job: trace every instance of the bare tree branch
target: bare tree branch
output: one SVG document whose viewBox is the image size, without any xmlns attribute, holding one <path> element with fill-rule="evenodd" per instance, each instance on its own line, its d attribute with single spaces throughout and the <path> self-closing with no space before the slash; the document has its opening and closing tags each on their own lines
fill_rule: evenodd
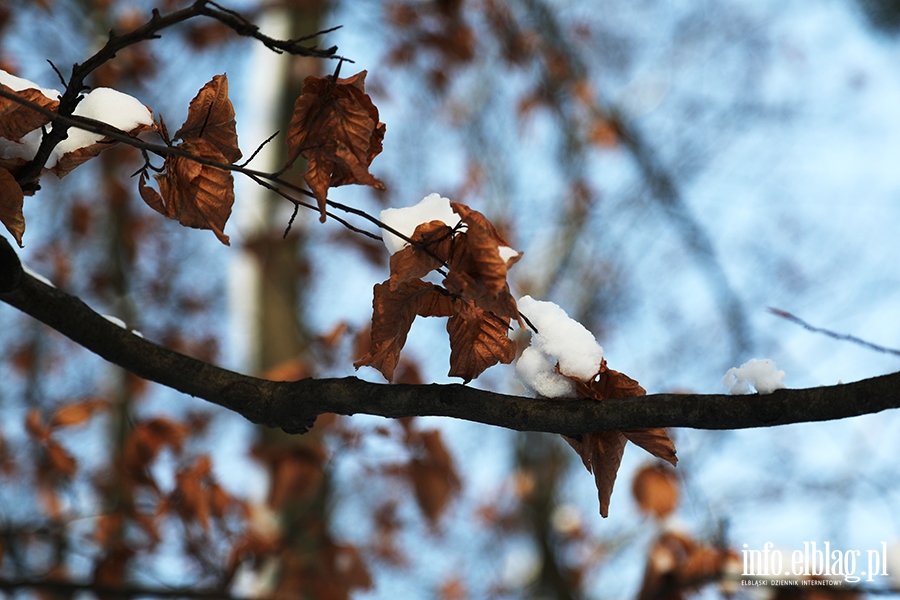
<svg viewBox="0 0 900 600">
<path fill-rule="evenodd" d="M 25 589 L 39 590 L 69 596 L 73 595 L 78 592 L 91 592 L 105 598 L 123 598 L 144 597 L 167 598 L 189 598 L 213 600 L 240 600 L 246 597 L 232 595 L 226 591 L 204 590 L 191 587 L 181 588 L 155 588 L 137 585 L 110 586 L 92 582 L 85 582 L 81 583 L 56 579 L 32 578 L 18 578 L 12 579 L 0 578 L 0 589 L 9 592 Z"/>
<path fill-rule="evenodd" d="M 294 382 L 273 382 L 232 372 L 178 353 L 151 342 L 105 319 L 76 297 L 41 282 L 23 271 L 16 252 L 4 237 L 0 246 L 0 300 L 39 320 L 107 360 L 143 378 L 233 410 L 253 422 L 301 433 L 311 426 L 319 414 L 332 413 L 347 415 L 361 413 L 392 418 L 415 416 L 446 416 L 522 431 L 540 431 L 574 436 L 593 431 L 659 427 L 684 427 L 704 429 L 741 429 L 846 418 L 900 407 L 900 373 L 877 377 L 850 384 L 806 389 L 779 390 L 769 395 L 738 395 L 659 394 L 630 399 L 590 400 L 543 400 L 493 393 L 458 384 L 404 385 L 375 384 L 352 377 L 340 379 L 306 379 Z"/>
<path fill-rule="evenodd" d="M 878 352 L 900 356 L 900 350 L 878 345 L 849 334 L 842 334 L 826 329 L 814 326 L 786 311 L 771 307 L 766 309 L 771 313 L 801 326 L 809 331 L 823 334 L 837 340 L 844 341 L 848 341 Z"/>
</svg>

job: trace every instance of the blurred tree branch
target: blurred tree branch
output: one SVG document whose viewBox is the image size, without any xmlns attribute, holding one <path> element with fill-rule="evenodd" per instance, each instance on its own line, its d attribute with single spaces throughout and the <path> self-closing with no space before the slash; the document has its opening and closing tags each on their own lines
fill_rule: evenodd
<svg viewBox="0 0 900 600">
<path fill-rule="evenodd" d="M 79 583 L 66 580 L 18 578 L 13 579 L 0 578 L 0 589 L 9 592 L 25 589 L 39 590 L 46 593 L 59 594 L 64 597 L 73 595 L 79 592 L 92 592 L 104 598 L 125 598 L 142 597 L 165 598 L 188 598 L 216 600 L 239 600 L 245 597 L 232 595 L 226 591 L 206 590 L 189 587 L 185 588 L 169 587 L 152 588 L 138 585 L 120 586 L 111 586 L 90 582 Z"/>
<path fill-rule="evenodd" d="M 310 428 L 319 414 L 332 413 L 347 415 L 361 413 L 393 418 L 413 416 L 447 416 L 522 431 L 542 431 L 576 436 L 584 432 L 658 427 L 684 427 L 706 429 L 741 429 L 846 418 L 900 407 L 900 372 L 849 384 L 805 389 L 778 390 L 770 395 L 740 395 L 657 394 L 636 399 L 582 400 L 563 401 L 536 399 L 493 393 L 458 384 L 440 385 L 392 385 L 371 383 L 352 377 L 340 379 L 305 379 L 294 382 L 273 382 L 236 373 L 167 349 L 117 325 L 91 309 L 78 298 L 45 284 L 23 271 L 17 255 L 5 237 L 0 245 L 0 300 L 32 316 L 91 351 L 141 377 L 235 411 L 252 422 L 300 433 Z"/>
</svg>

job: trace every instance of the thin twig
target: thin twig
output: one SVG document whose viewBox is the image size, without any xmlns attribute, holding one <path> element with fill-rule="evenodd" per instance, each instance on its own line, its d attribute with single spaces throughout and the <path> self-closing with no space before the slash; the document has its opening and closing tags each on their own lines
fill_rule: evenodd
<svg viewBox="0 0 900 600">
<path fill-rule="evenodd" d="M 260 151 L 280 133 L 280 129 L 271 135 L 258 146 L 256 150 L 252 153 L 248 159 L 238 165 L 238 166 L 245 167 L 259 154 Z"/>
<path fill-rule="evenodd" d="M 848 334 L 842 334 L 814 326 L 786 311 L 770 307 L 767 310 L 772 314 L 790 321 L 810 331 L 823 334 L 834 339 L 851 342 L 879 352 L 893 355 L 900 356 L 900 350 L 889 348 L 875 344 Z"/>
<path fill-rule="evenodd" d="M 278 187 L 265 180 L 267 174 L 241 169 L 235 169 L 246 175 L 259 185 L 273 192 L 292 203 L 297 207 L 301 206 L 317 212 L 319 211 L 318 207 L 312 204 L 297 199 L 289 195 Z M 382 237 L 357 227 L 334 214 L 326 211 L 326 215 L 355 233 L 361 234 L 378 241 L 382 241 Z M 281 185 L 282 180 L 273 180 Z M 290 226 L 285 233 L 285 237 L 290 229 Z M 291 224 L 295 218 L 292 215 Z"/>
<path fill-rule="evenodd" d="M 284 232 L 282 238 L 286 239 L 292 228 L 294 222 L 298 214 L 299 210 L 299 203 L 295 203 L 293 209 L 292 213 Z"/>
</svg>

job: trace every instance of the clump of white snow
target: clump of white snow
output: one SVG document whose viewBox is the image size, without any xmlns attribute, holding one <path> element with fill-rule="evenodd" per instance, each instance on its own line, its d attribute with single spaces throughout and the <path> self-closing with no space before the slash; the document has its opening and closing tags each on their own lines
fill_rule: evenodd
<svg viewBox="0 0 900 600">
<path fill-rule="evenodd" d="M 522 382 L 529 394 L 550 398 L 575 397 L 575 385 L 573 381 L 556 372 L 556 362 L 533 346 L 526 347 L 515 364 L 515 371 L 517 378 Z"/>
<path fill-rule="evenodd" d="M 380 221 L 408 237 L 412 236 L 417 226 L 423 223 L 434 221 L 440 221 L 451 227 L 455 227 L 461 221 L 460 216 L 452 210 L 449 199 L 441 197 L 438 193 L 431 193 L 416 205 L 404 208 L 391 208 L 383 210 L 380 214 Z M 404 248 L 408 243 L 396 235 L 382 228 L 382 237 L 387 250 L 392 254 Z"/>
<path fill-rule="evenodd" d="M 153 117 L 151 111 L 134 97 L 110 88 L 95 88 L 84 96 L 74 111 L 74 115 L 90 118 L 108 124 L 126 133 L 142 125 L 153 126 Z M 68 131 L 68 137 L 57 145 L 47 166 L 52 167 L 60 156 L 73 151 L 99 142 L 104 136 L 72 127 Z"/>
<path fill-rule="evenodd" d="M 35 83 L 25 79 L 13 75 L 0 68 L 0 84 L 4 85 L 14 91 L 21 91 L 27 89 L 36 89 L 51 100 L 58 100 L 62 96 L 60 92 L 54 89 L 41 88 Z"/>
<path fill-rule="evenodd" d="M 131 131 L 142 125 L 153 127 L 153 117 L 151 111 L 134 97 L 110 88 L 96 88 L 84 96 L 74 111 L 74 115 L 90 118 L 105 123 L 125 132 Z M 27 160 L 33 159 L 40 145 L 43 133 L 40 127 L 28 133 L 19 140 L 0 140 L 0 155 L 4 158 L 21 158 Z M 99 142 L 104 136 L 73 127 L 68 129 L 68 137 L 55 147 L 45 166 L 51 168 L 56 165 L 60 157 L 68 153 Z M 15 91 L 27 89 L 37 89 L 50 99 L 57 100 L 61 94 L 57 90 L 41 88 L 35 83 L 0 70 L 0 83 Z"/>
<path fill-rule="evenodd" d="M 586 382 L 590 380 L 598 373 L 603 356 L 603 349 L 596 341 L 592 333 L 581 324 L 569 317 L 562 308 L 551 302 L 535 300 L 529 296 L 524 296 L 517 302 L 519 310 L 534 326 L 539 332 L 532 334 L 531 344 L 516 363 L 516 375 L 530 393 L 550 398 L 574 397 L 574 383 L 556 371 L 557 362 L 561 373 Z"/>
<path fill-rule="evenodd" d="M 770 359 L 752 359 L 738 367 L 729 368 L 722 380 L 722 384 L 729 390 L 729 394 L 740 395 L 752 393 L 751 387 L 761 394 L 768 394 L 777 389 L 785 388 L 784 382 L 785 372 L 777 369 L 774 361 Z"/>
</svg>

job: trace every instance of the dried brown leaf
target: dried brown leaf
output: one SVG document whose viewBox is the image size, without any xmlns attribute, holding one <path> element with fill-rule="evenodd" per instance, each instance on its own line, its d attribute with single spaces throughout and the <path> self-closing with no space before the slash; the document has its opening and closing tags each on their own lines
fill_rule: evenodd
<svg viewBox="0 0 900 600">
<path fill-rule="evenodd" d="M 178 513 L 185 522 L 196 521 L 200 524 L 204 531 L 208 531 L 211 509 L 207 483 L 211 469 L 211 464 L 208 456 L 202 455 L 188 468 L 176 473 L 176 486 L 173 492 L 173 497 L 169 505 L 176 509 Z"/>
<path fill-rule="evenodd" d="M 593 473 L 600 503 L 600 515 L 605 518 L 608 516 L 609 504 L 617 474 L 627 441 L 625 437 L 618 431 L 606 431 L 584 434 L 578 440 L 564 436 L 564 438 L 580 456 L 587 470 Z"/>
<path fill-rule="evenodd" d="M 105 547 L 119 537 L 125 522 L 125 515 L 121 512 L 114 512 L 112 513 L 103 513 L 98 516 L 93 538 L 96 543 L 99 547 Z"/>
<path fill-rule="evenodd" d="M 35 441 L 43 442 L 50 436 L 50 431 L 43 422 L 40 412 L 36 409 L 31 409 L 27 415 L 25 421 L 25 426 L 26 430 Z"/>
<path fill-rule="evenodd" d="M 385 189 L 383 182 L 370 174 L 368 168 L 375 156 L 381 152 L 385 126 L 378 122 L 378 111 L 365 91 L 366 70 L 345 79 L 310 76 L 304 81 L 302 93 L 296 101 L 287 136 L 288 159 L 285 168 L 290 167 L 300 155 L 306 158 L 308 163 L 304 179 L 316 198 L 321 214 L 320 220 L 324 221 L 328 188 L 351 184 L 368 185 L 380 190 Z"/>
<path fill-rule="evenodd" d="M 180 453 L 183 441 L 189 433 L 188 427 L 180 423 L 160 417 L 138 423 L 131 432 L 125 443 L 122 459 L 125 470 L 134 483 L 155 487 L 155 483 L 148 473 L 147 469 L 164 447 L 170 447 L 175 453 Z"/>
<path fill-rule="evenodd" d="M 282 508 L 287 502 L 308 496 L 318 490 L 324 475 L 323 465 L 328 456 L 323 449 L 310 444 L 302 446 L 276 447 L 260 446 L 253 449 L 253 456 L 266 466 L 271 482 L 267 502 L 270 507 L 277 510 Z"/>
<path fill-rule="evenodd" d="M 77 469 L 77 461 L 71 454 L 56 441 L 51 438 L 47 440 L 46 447 L 47 455 L 51 468 L 58 474 L 66 478 L 71 478 L 75 473 Z"/>
<path fill-rule="evenodd" d="M 579 398 L 592 398 L 598 400 L 602 400 L 610 398 L 619 398 L 634 397 L 646 395 L 646 391 L 634 380 L 622 373 L 608 368 L 605 359 L 602 359 L 600 368 L 597 375 L 588 382 L 584 382 L 570 377 L 575 383 Z"/>
<path fill-rule="evenodd" d="M 166 159 L 166 173 L 154 176 L 159 186 L 159 192 L 148 186 L 145 172 L 140 175 L 139 192 L 143 200 L 153 209 L 169 218 L 177 220 L 184 226 L 201 229 L 211 229 L 223 244 L 230 245 L 229 238 L 223 231 L 231 212 L 234 200 L 233 178 L 230 172 L 183 157 L 171 155 Z M 198 137 L 187 140 L 178 147 L 186 151 L 206 159 L 221 163 L 228 162 L 219 150 L 210 142 Z"/>
<path fill-rule="evenodd" d="M 664 518 L 670 514 L 678 504 L 679 494 L 679 485 L 678 480 L 673 470 L 660 464 L 643 466 L 636 474 L 632 482 L 632 493 L 641 510 L 645 514 L 654 516 L 658 518 Z"/>
<path fill-rule="evenodd" d="M 607 517 L 609 498 L 626 441 L 630 440 L 655 456 L 667 461 L 675 466 L 677 462 L 674 446 L 664 428 L 656 428 L 593 433 L 583 435 L 581 441 L 570 438 L 565 438 L 581 457 L 586 467 L 594 472 L 601 504 L 601 515 Z M 647 393 L 637 382 L 624 374 L 608 368 L 606 360 L 602 358 L 599 372 L 588 383 L 569 376 L 575 383 L 578 397 L 599 400 L 642 396 Z M 596 464 L 602 465 L 603 473 L 598 475 Z"/>
<path fill-rule="evenodd" d="M 400 284 L 392 290 L 389 281 L 374 286 L 373 315 L 369 346 L 367 354 L 354 363 L 354 367 L 370 366 L 379 370 L 387 380 L 391 381 L 409 330 L 416 316 L 450 316 L 454 313 L 453 300 L 442 288 L 419 280 L 413 280 Z"/>
<path fill-rule="evenodd" d="M 457 299 L 453 305 L 454 311 L 447 323 L 447 328 L 450 338 L 451 351 L 449 376 L 460 377 L 467 382 L 477 377 L 486 369 L 498 363 L 509 364 L 515 359 L 516 344 L 508 336 L 509 320 L 475 306 L 473 302 Z"/>
<path fill-rule="evenodd" d="M 649 429 L 622 430 L 621 433 L 627 437 L 631 442 L 639 446 L 653 455 L 668 462 L 673 466 L 677 466 L 677 458 L 674 444 L 669 437 L 666 428 L 653 428 Z"/>
<path fill-rule="evenodd" d="M 19 246 L 23 247 L 22 240 L 25 228 L 25 222 L 23 212 L 24 193 L 13 175 L 6 168 L 0 168 L 0 221 L 13 236 Z"/>
<path fill-rule="evenodd" d="M 441 266 L 449 259 L 452 246 L 452 229 L 441 221 L 433 221 L 418 225 L 410 239 L 422 245 L 408 245 L 390 256 L 390 285 L 393 290 L 401 283 L 420 278 Z"/>
<path fill-rule="evenodd" d="M 461 482 L 453 464 L 453 460 L 444 443 L 440 432 L 436 430 L 426 431 L 413 431 L 408 432 L 408 441 L 420 450 L 410 463 L 408 470 L 403 471 L 413 483 L 416 499 L 422 511 L 432 524 L 436 523 L 445 510 L 454 494 L 458 492 L 461 486 Z"/>
<path fill-rule="evenodd" d="M 187 142 L 191 140 L 202 139 L 217 149 L 226 160 L 222 162 L 233 163 L 241 158 L 242 154 L 238 146 L 234 108 L 228 96 L 228 86 L 227 75 L 216 76 L 204 86 L 190 103 L 187 120 L 175 134 L 174 139 L 181 139 Z"/>
<path fill-rule="evenodd" d="M 5 98 L 0 98 L 0 137 L 15 141 L 19 141 L 26 134 L 50 122 L 49 118 L 11 99 Z M 40 90 L 32 88 L 16 91 L 0 83 L 0 88 L 21 98 L 49 110 L 54 111 L 58 109 L 59 102 L 44 95 Z"/>
<path fill-rule="evenodd" d="M 515 319 L 519 317 L 515 302 L 509 291 L 507 282 L 508 262 L 501 257 L 500 248 L 509 246 L 496 229 L 482 214 L 460 203 L 451 203 L 452 209 L 459 215 L 467 227 L 454 238 L 453 250 L 449 263 L 449 272 L 443 283 L 449 291 L 475 303 L 480 308 L 493 312 L 499 316 Z"/>
</svg>

